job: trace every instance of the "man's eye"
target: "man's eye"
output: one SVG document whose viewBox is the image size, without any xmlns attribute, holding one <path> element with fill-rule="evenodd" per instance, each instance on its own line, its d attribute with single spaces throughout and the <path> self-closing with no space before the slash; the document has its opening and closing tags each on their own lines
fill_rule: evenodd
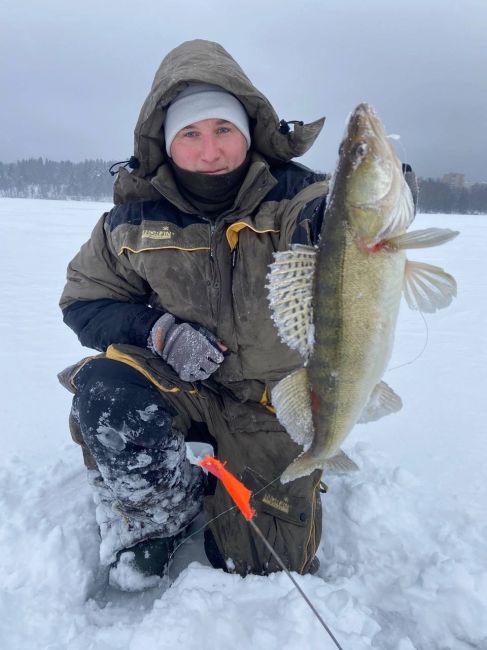
<svg viewBox="0 0 487 650">
<path fill-rule="evenodd" d="M 188 131 L 184 132 L 184 137 L 188 137 L 189 138 L 196 137 L 198 133 L 195 131 Z"/>
<path fill-rule="evenodd" d="M 231 128 L 229 127 L 225 127 L 223 126 L 218 128 L 217 133 L 227 133 L 231 132 Z"/>
</svg>

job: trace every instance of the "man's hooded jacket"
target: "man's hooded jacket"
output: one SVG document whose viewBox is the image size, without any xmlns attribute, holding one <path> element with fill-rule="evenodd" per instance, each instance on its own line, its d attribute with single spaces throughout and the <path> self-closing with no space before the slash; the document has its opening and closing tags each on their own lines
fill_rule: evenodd
<svg viewBox="0 0 487 650">
<path fill-rule="evenodd" d="M 150 329 L 163 312 L 171 312 L 178 320 L 199 323 L 215 334 L 230 350 L 212 380 L 225 386 L 240 400 L 260 400 L 268 387 L 302 364 L 300 356 L 280 341 L 272 321 L 267 298 L 266 279 L 274 252 L 287 249 L 293 243 L 316 244 L 323 214 L 327 184 L 325 177 L 289 160 L 308 151 L 321 130 L 324 119 L 305 125 L 297 122 L 292 130 L 279 118 L 270 103 L 253 85 L 230 55 L 219 44 L 197 40 L 184 43 L 168 54 L 161 64 L 136 124 L 134 153 L 139 166 L 131 172 L 121 168 L 114 186 L 114 209 L 102 215 L 89 240 L 69 264 L 67 282 L 61 298 L 64 320 L 77 334 L 82 344 L 101 351 L 113 344 L 129 344 L 145 348 Z M 217 85 L 239 98 L 249 116 L 252 143 L 249 169 L 232 206 L 216 218 L 203 215 L 179 193 L 165 152 L 163 127 L 167 106 L 188 83 L 207 83 Z"/>
</svg>

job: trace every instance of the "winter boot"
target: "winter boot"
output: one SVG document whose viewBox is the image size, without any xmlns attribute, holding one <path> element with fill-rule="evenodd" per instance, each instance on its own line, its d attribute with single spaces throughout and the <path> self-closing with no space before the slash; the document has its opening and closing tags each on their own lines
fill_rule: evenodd
<svg viewBox="0 0 487 650">
<path fill-rule="evenodd" d="M 119 551 L 116 560 L 110 568 L 109 575 L 109 582 L 111 586 L 124 591 L 139 591 L 159 585 L 163 577 L 167 574 L 172 554 L 183 535 L 178 535 L 173 537 L 153 538 L 142 541 L 130 548 Z"/>
</svg>

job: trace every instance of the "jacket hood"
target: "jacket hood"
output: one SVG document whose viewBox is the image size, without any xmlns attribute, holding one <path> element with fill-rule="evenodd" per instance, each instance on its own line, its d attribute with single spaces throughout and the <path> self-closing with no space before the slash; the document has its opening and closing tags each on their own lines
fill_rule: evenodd
<svg viewBox="0 0 487 650">
<path fill-rule="evenodd" d="M 249 114 L 253 150 L 271 160 L 283 162 L 304 154 L 312 145 L 323 127 L 324 117 L 308 124 L 298 123 L 286 133 L 282 132 L 278 116 L 269 101 L 251 82 L 237 63 L 220 44 L 204 40 L 193 40 L 182 43 L 165 57 L 156 73 L 150 92 L 141 109 L 134 133 L 134 154 L 141 165 L 132 174 L 132 191 L 137 183 L 134 175 L 140 179 L 153 175 L 161 164 L 167 161 L 164 139 L 163 127 L 168 105 L 189 83 L 205 83 L 217 85 L 236 96 Z M 121 173 L 115 184 L 115 195 L 117 195 L 117 185 L 128 182 L 127 173 Z"/>
</svg>

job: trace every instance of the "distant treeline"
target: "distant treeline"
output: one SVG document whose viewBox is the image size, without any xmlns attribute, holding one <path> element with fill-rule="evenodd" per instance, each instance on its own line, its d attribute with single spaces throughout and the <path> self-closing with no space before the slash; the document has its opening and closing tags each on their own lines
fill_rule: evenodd
<svg viewBox="0 0 487 650">
<path fill-rule="evenodd" d="M 444 180 L 427 178 L 429 179 L 419 179 L 419 188 L 418 211 L 425 213 L 481 214 L 482 213 L 487 213 L 487 183 L 465 184 L 454 185 Z"/>
<path fill-rule="evenodd" d="M 98 159 L 75 163 L 68 161 L 57 162 L 41 158 L 33 158 L 13 163 L 0 163 L 0 196 L 6 197 L 25 198 L 83 200 L 93 200 L 112 201 L 113 178 L 107 170 L 115 161 L 105 161 Z M 418 208 L 420 212 L 435 213 L 451 213 L 474 214 L 487 213 L 487 183 L 468 184 L 463 182 L 463 175 L 452 174 L 442 179 L 419 179 L 419 201 Z M 451 183 L 453 177 L 459 178 L 461 182 Z"/>
<path fill-rule="evenodd" d="M 113 178 L 107 170 L 114 161 L 107 162 L 99 159 L 75 163 L 68 161 L 55 161 L 39 158 L 33 158 L 12 163 L 0 163 L 0 196 L 18 198 L 85 200 L 91 200 L 112 201 Z"/>
</svg>

